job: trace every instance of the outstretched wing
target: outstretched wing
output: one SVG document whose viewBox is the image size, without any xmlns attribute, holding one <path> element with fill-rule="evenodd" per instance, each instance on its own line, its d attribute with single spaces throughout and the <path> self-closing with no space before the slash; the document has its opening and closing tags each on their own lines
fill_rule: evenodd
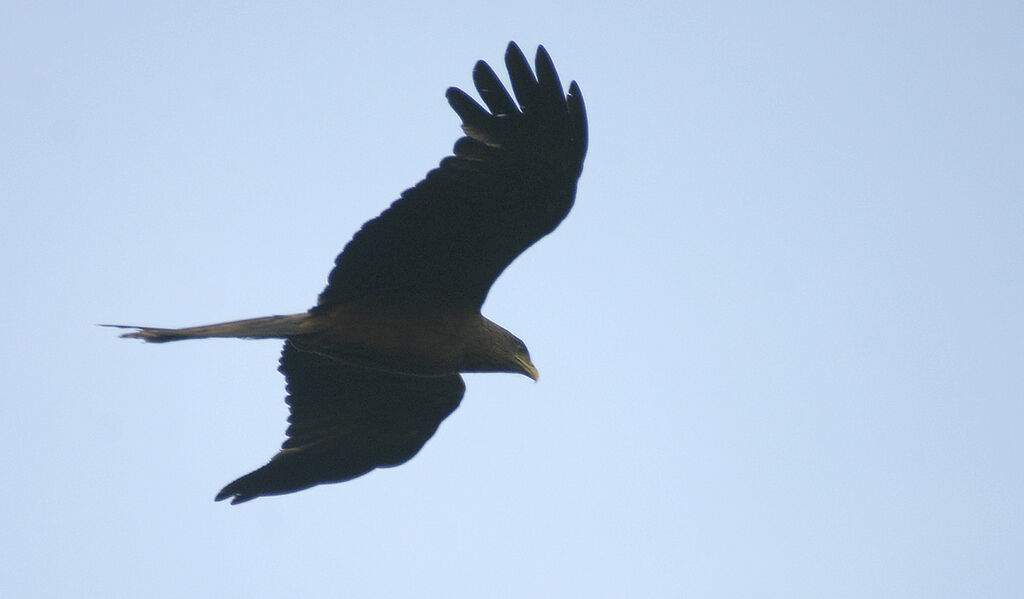
<svg viewBox="0 0 1024 599">
<path fill-rule="evenodd" d="M 279 369 L 286 376 L 288 395 L 287 400 L 291 413 L 287 435 L 281 451 L 265 466 L 230 483 L 215 498 L 219 501 L 230 497 L 233 505 L 261 496 L 291 493 L 319 484 L 341 482 L 355 478 L 379 467 L 397 466 L 411 459 L 435 432 L 442 421 L 458 407 L 465 389 L 462 379 L 457 375 L 430 378 L 395 375 L 348 366 L 321 355 L 298 350 L 291 342 L 285 342 Z"/>
<path fill-rule="evenodd" d="M 435 301 L 479 308 L 493 282 L 515 257 L 562 222 L 572 206 L 587 147 L 587 124 L 583 98 L 574 81 L 566 97 L 550 57 L 542 46 L 537 49 L 536 76 L 518 46 L 510 42 L 505 57 L 515 97 L 515 102 L 487 63 L 479 61 L 472 72 L 475 85 L 489 110 L 483 108 L 460 89 L 449 88 L 446 98 L 462 120 L 465 136 L 456 141 L 454 152 L 380 216 L 366 223 L 340 254 L 316 310 L 374 295 L 382 301 Z"/>
</svg>

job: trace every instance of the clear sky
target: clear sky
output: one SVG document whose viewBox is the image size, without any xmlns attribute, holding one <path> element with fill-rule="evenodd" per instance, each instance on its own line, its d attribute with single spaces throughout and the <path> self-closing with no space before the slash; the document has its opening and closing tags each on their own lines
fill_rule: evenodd
<svg viewBox="0 0 1024 599">
<path fill-rule="evenodd" d="M 678 2 L 619 4 L 528 0 L 522 3 L 85 3 L 7 2 L 0 25 L 0 259 L 2 267 L 3 417 L 0 421 L 0 595 L 7 597 L 680 597 L 1024 597 L 1024 118 L 1023 9 L 1020 2 Z M 460 123 L 442 96 L 450 84 L 470 89 L 472 64 L 483 57 L 498 69 L 510 38 L 530 54 L 543 42 L 565 82 L 576 78 L 587 101 L 592 138 L 575 209 L 557 231 L 523 255 L 494 286 L 483 313 L 527 341 L 542 378 L 471 374 L 462 406 L 412 462 L 353 481 L 232 507 L 212 500 L 222 485 L 264 463 L 284 438 L 286 410 L 276 342 L 212 341 L 149 346 L 93 325 L 106 322 L 179 326 L 306 310 L 321 290 L 334 257 L 352 234 L 449 153 Z"/>
</svg>

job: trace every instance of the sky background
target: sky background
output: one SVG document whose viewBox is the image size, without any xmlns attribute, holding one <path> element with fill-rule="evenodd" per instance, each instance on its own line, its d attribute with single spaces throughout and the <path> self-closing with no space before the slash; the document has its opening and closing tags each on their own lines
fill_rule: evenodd
<svg viewBox="0 0 1024 599">
<path fill-rule="evenodd" d="M 0 29 L 0 238 L 3 416 L 0 422 L 0 594 L 9 597 L 893 597 L 1024 597 L 1024 118 L 1023 4 L 1016 2 L 673 2 L 624 4 L 545 1 L 516 3 L 86 3 L 6 2 Z M 221 340 L 155 346 L 122 339 L 97 322 L 181 326 L 306 310 L 315 300 L 337 253 L 354 231 L 449 154 L 460 124 L 442 96 L 449 85 L 470 89 L 473 62 L 486 58 L 504 78 L 503 51 L 512 38 L 530 55 L 545 43 L 564 82 L 578 80 L 587 103 L 592 139 L 574 210 L 560 228 L 517 260 L 493 288 L 483 313 L 527 341 L 542 378 L 470 374 L 465 401 L 412 462 L 349 482 L 233 506 L 211 500 L 221 486 L 269 460 L 284 437 L 286 410 L 276 342 Z"/>
</svg>

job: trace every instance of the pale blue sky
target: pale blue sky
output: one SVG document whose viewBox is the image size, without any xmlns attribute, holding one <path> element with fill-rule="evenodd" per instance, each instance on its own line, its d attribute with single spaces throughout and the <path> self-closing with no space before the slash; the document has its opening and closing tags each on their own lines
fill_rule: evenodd
<svg viewBox="0 0 1024 599">
<path fill-rule="evenodd" d="M 7 3 L 0 25 L 0 250 L 5 341 L 0 594 L 11 597 L 345 596 L 350 597 L 1024 597 L 1024 196 L 1022 10 L 1021 3 L 639 3 L 629 7 L 533 1 L 519 4 L 298 3 L 246 6 L 215 3 Z M 498 69 L 510 38 L 529 53 L 545 43 L 565 83 L 576 78 L 587 101 L 592 139 L 574 211 L 557 231 L 517 260 L 493 289 L 483 313 L 526 340 L 542 376 L 537 384 L 516 376 L 471 375 L 463 404 L 412 462 L 353 481 L 233 507 L 211 500 L 222 485 L 264 463 L 283 440 L 286 412 L 275 342 L 211 341 L 146 347 L 93 325 L 102 322 L 178 326 L 305 310 L 320 292 L 335 255 L 361 223 L 374 216 L 448 153 L 460 130 L 442 95 L 449 84 L 469 89 L 473 62 L 483 57 Z"/>
</svg>

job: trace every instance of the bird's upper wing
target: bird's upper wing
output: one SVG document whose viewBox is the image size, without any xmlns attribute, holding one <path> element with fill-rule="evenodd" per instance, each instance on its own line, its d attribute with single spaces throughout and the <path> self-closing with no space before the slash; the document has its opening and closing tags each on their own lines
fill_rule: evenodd
<svg viewBox="0 0 1024 599">
<path fill-rule="evenodd" d="M 234 504 L 261 496 L 291 493 L 319 484 L 350 480 L 379 467 L 397 466 L 411 459 L 435 432 L 442 421 L 458 407 L 465 389 L 462 378 L 457 375 L 438 377 L 413 377 L 379 372 L 348 366 L 324 356 L 299 350 L 290 342 L 285 342 L 279 370 L 286 376 L 288 395 L 287 400 L 291 413 L 287 435 L 281 451 L 265 466 L 230 483 L 215 497 L 218 501 L 230 497 Z"/>
<path fill-rule="evenodd" d="M 482 60 L 474 67 L 473 80 L 488 111 L 459 89 L 449 88 L 446 98 L 462 120 L 465 135 L 456 142 L 453 153 L 381 215 L 365 224 L 340 254 L 316 309 L 373 296 L 385 301 L 437 301 L 479 308 L 493 282 L 516 256 L 559 225 L 572 206 L 587 147 L 587 123 L 583 99 L 575 81 L 566 96 L 550 58 L 542 46 L 537 49 L 536 76 L 518 46 L 510 42 L 505 57 L 516 101 L 511 97 L 490 67 Z"/>
</svg>

